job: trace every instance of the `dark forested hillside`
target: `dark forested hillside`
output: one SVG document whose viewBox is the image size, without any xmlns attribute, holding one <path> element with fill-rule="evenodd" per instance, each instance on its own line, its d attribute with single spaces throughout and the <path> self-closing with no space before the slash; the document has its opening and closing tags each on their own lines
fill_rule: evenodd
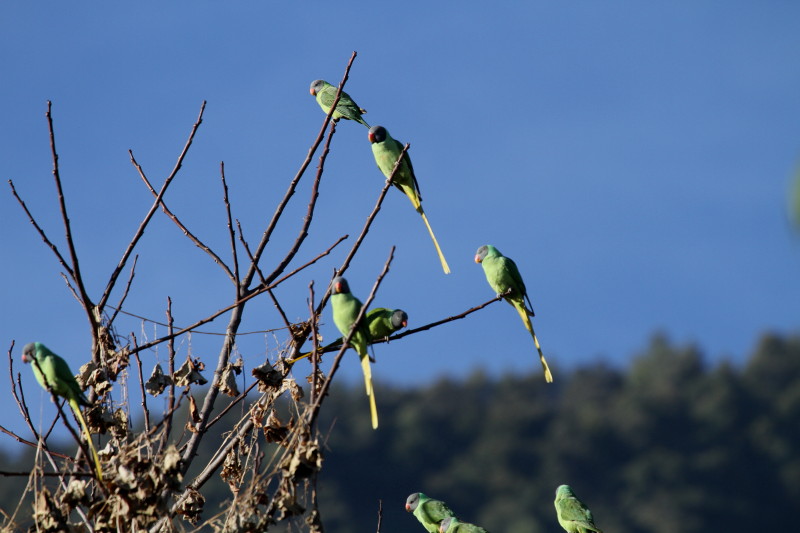
<svg viewBox="0 0 800 533">
<path fill-rule="evenodd" d="M 375 530 L 379 498 L 384 502 L 382 532 L 425 531 L 403 509 L 405 497 L 416 490 L 447 501 L 456 513 L 494 533 L 530 533 L 560 530 L 552 505 L 556 486 L 567 482 L 593 510 L 597 524 L 607 532 L 750 532 L 784 528 L 783 512 L 763 511 L 795 508 L 800 500 L 800 339 L 766 336 L 743 369 L 724 364 L 709 368 L 696 348 L 672 346 L 659 337 L 623 372 L 600 365 L 559 373 L 555 384 L 546 385 L 532 360 L 530 376 L 490 380 L 478 373 L 462 384 L 446 380 L 424 389 L 391 391 L 378 385 L 382 424 L 379 432 L 370 431 L 361 390 L 335 390 L 327 411 L 338 415 L 330 435 L 326 461 L 320 480 L 323 519 L 327 530 L 339 533 Z"/>
<path fill-rule="evenodd" d="M 462 382 L 444 380 L 423 388 L 399 389 L 376 383 L 381 420 L 380 430 L 371 430 L 362 386 L 333 388 L 319 429 L 329 437 L 319 484 L 322 521 L 328 533 L 373 532 L 377 524 L 378 500 L 383 500 L 382 533 L 424 532 L 414 517 L 402 510 L 407 495 L 418 490 L 445 501 L 464 519 L 481 525 L 493 533 L 561 532 L 553 508 L 554 490 L 561 483 L 569 484 L 594 512 L 596 524 L 607 532 L 750 532 L 786 529 L 786 513 L 800 502 L 800 337 L 765 336 L 747 363 L 741 368 L 724 363 L 710 367 L 694 347 L 676 347 L 659 337 L 624 370 L 599 365 L 558 372 L 555 384 L 546 385 L 533 358 L 530 375 L 490 379 L 479 373 Z M 0 478 L 5 512 L 16 505 L 14 483 L 25 483 L 24 478 Z M 218 496 L 209 494 L 204 517 L 213 514 L 220 499 L 231 497 L 226 485 L 218 481 Z M 3 463 L 3 470 L 24 470 L 23 459 Z"/>
</svg>

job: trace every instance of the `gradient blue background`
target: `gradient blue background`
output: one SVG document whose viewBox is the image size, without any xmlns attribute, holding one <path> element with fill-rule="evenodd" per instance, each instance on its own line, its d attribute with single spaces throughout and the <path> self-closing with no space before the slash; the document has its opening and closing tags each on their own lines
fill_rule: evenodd
<svg viewBox="0 0 800 533">
<path fill-rule="evenodd" d="M 158 2 L 77 4 L 51 1 L 0 6 L 0 176 L 12 180 L 49 235 L 66 254 L 53 186 L 45 116 L 46 100 L 52 100 L 62 180 L 87 286 L 96 301 L 152 199 L 128 159 L 130 148 L 152 181 L 160 185 L 174 164 L 204 99 L 209 102 L 197 139 L 165 200 L 193 231 L 226 259 L 230 256 L 218 167 L 224 161 L 234 212 L 254 246 L 322 123 L 323 115 L 307 89 L 313 78 L 338 83 L 353 49 L 359 52 L 346 89 L 368 113 L 364 118 L 409 143 L 429 218 L 454 273 L 444 276 L 424 227 L 406 199 L 393 190 L 348 275 L 353 292 L 364 300 L 393 243 L 397 254 L 375 304 L 406 309 L 412 328 L 465 310 L 494 296 L 473 256 L 479 246 L 490 242 L 519 264 L 537 313 L 534 323 L 557 380 L 564 369 L 599 360 L 623 366 L 660 330 L 677 343 L 695 343 L 713 360 L 743 361 L 764 331 L 797 332 L 800 321 L 800 242 L 786 220 L 787 186 L 800 158 L 800 4 L 793 2 L 599 2 L 457 3 L 282 3 Z M 22 344 L 39 339 L 66 358 L 75 370 L 89 358 L 90 336 L 86 319 L 59 276 L 60 268 L 4 185 L 0 198 L 1 293 L 0 344 L 16 340 L 15 366 L 29 392 L 36 385 L 19 358 Z M 400 384 L 426 383 L 441 376 L 462 377 L 479 367 L 493 373 L 541 371 L 530 339 L 510 305 L 498 302 L 474 316 L 376 349 L 375 380 Z M 308 240 L 293 265 L 304 263 L 346 232 L 352 236 L 327 259 L 275 291 L 292 321 L 307 318 L 307 285 L 314 279 L 318 295 L 357 235 L 383 184 L 362 125 L 340 122 L 322 184 L 320 200 Z M 221 271 L 159 212 L 144 238 L 127 310 L 163 322 L 167 296 L 171 296 L 176 325 L 188 324 L 230 303 L 234 290 Z M 313 173 L 306 175 L 262 264 L 268 272 L 295 238 L 305 213 Z M 286 343 L 285 333 L 243 336 L 237 344 L 248 371 Z M 251 305 L 242 332 L 282 326 L 268 296 Z M 220 339 L 196 334 L 179 345 L 181 359 L 188 351 L 214 366 Z M 117 331 L 144 339 L 165 334 L 163 327 L 123 317 Z M 142 354 L 146 373 L 167 355 L 164 347 Z M 19 415 L 11 405 L 0 417 L 3 425 L 19 428 Z M 342 367 L 342 378 L 360 380 L 354 357 Z M 336 333 L 327 310 L 321 332 L 330 340 Z M 224 331 L 225 316 L 201 330 Z M 44 398 L 28 392 L 36 414 Z"/>
</svg>

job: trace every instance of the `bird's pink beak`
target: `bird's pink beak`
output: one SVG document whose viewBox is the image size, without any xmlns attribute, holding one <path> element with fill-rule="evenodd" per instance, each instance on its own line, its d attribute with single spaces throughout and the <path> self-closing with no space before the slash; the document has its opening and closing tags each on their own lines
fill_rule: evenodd
<svg viewBox="0 0 800 533">
<path fill-rule="evenodd" d="M 369 133 L 368 134 L 368 138 L 371 144 L 375 142 L 373 133 L 371 132 Z"/>
<path fill-rule="evenodd" d="M 310 94 L 313 96 L 317 95 L 316 94 L 313 88 L 310 89 Z"/>
<path fill-rule="evenodd" d="M 476 254 L 474 258 L 474 261 L 477 263 L 481 263 L 481 261 L 480 256 Z"/>
<path fill-rule="evenodd" d="M 410 512 L 411 508 L 410 510 L 410 506 L 411 505 L 407 504 L 405 506 L 406 511 L 409 512 Z"/>
</svg>

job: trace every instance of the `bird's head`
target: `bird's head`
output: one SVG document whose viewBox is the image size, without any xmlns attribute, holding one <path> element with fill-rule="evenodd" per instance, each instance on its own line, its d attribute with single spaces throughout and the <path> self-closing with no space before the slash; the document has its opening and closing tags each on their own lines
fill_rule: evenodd
<svg viewBox="0 0 800 533">
<path fill-rule="evenodd" d="M 455 518 L 453 517 L 446 517 L 441 521 L 439 525 L 439 529 L 438 529 L 440 533 L 444 533 L 450 528 L 451 524 L 455 521 L 457 522 Z"/>
<path fill-rule="evenodd" d="M 319 79 L 313 81 L 310 86 L 310 93 L 312 96 L 316 96 L 318 92 L 322 90 L 328 83 L 323 80 Z"/>
<path fill-rule="evenodd" d="M 22 361 L 25 363 L 29 363 L 34 360 L 39 347 L 40 343 L 36 342 L 32 342 L 25 345 L 22 352 Z"/>
<path fill-rule="evenodd" d="M 346 279 L 340 276 L 336 276 L 331 283 L 332 290 L 332 294 L 343 294 L 350 293 L 349 285 Z"/>
<path fill-rule="evenodd" d="M 496 248 L 491 245 L 482 245 L 477 251 L 474 260 L 477 263 L 481 263 L 487 256 L 492 255 L 500 255 Z"/>
<path fill-rule="evenodd" d="M 574 493 L 569 485 L 560 485 L 556 490 L 556 500 L 557 500 L 569 497 L 574 497 Z"/>
<path fill-rule="evenodd" d="M 391 319 L 391 324 L 394 329 L 399 329 L 407 327 L 408 315 L 402 310 L 398 309 L 393 312 Z"/>
<path fill-rule="evenodd" d="M 368 138 L 371 143 L 380 143 L 385 141 L 388 136 L 387 130 L 383 126 L 378 125 L 371 127 L 368 133 Z"/>
<path fill-rule="evenodd" d="M 425 496 L 420 492 L 409 495 L 406 501 L 405 508 L 407 512 L 411 512 L 415 511 L 419 503 L 421 496 Z"/>
</svg>

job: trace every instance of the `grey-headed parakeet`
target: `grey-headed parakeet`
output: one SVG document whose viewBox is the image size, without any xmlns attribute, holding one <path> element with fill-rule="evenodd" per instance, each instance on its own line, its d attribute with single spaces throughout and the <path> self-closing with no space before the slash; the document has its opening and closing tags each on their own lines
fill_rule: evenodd
<svg viewBox="0 0 800 533">
<path fill-rule="evenodd" d="M 360 108 L 346 92 L 342 91 L 334 112 L 332 117 L 335 121 L 342 118 L 358 122 L 369 128 L 369 124 L 362 118 L 362 114 L 367 111 Z M 310 90 L 310 94 L 316 97 L 316 101 L 327 115 L 335 98 L 338 88 L 323 80 L 315 80 L 311 83 Z"/>
<path fill-rule="evenodd" d="M 474 260 L 482 265 L 487 280 L 492 289 L 499 295 L 503 295 L 504 299 L 512 305 L 518 312 L 532 337 L 544 371 L 545 378 L 548 383 L 554 381 L 531 323 L 530 316 L 534 316 L 524 283 L 517 267 L 513 260 L 504 256 L 494 247 L 490 245 L 484 245 L 477 250 Z M 524 304 L 527 299 L 528 307 Z"/>
<path fill-rule="evenodd" d="M 448 517 L 443 519 L 439 527 L 439 533 L 488 533 L 487 530 L 479 526 L 469 523 L 459 521 L 456 517 Z"/>
<path fill-rule="evenodd" d="M 92 453 L 97 477 L 102 480 L 102 471 L 99 459 L 86 423 L 81 411 L 80 406 L 90 406 L 91 404 L 85 396 L 78 383 L 65 360 L 51 351 L 44 344 L 37 342 L 25 344 L 22 354 L 23 363 L 32 363 L 33 373 L 38 383 L 45 389 L 50 390 L 57 395 L 65 398 L 81 425 Z"/>
<path fill-rule="evenodd" d="M 365 319 L 369 333 L 369 343 L 388 337 L 393 333 L 407 326 L 408 316 L 404 311 L 399 309 L 395 310 L 384 308 L 375 308 L 368 311 Z M 343 339 L 344 338 L 340 337 L 318 350 L 321 354 L 341 346 Z M 299 360 L 310 356 L 312 352 L 308 352 L 286 362 L 293 364 Z"/>
<path fill-rule="evenodd" d="M 407 326 L 408 316 L 403 310 L 399 309 L 396 310 L 384 308 L 375 308 L 368 311 L 366 319 L 369 332 L 370 342 L 388 337 L 393 333 Z"/>
<path fill-rule="evenodd" d="M 556 509 L 558 521 L 562 528 L 569 533 L 587 533 L 591 532 L 602 533 L 601 529 L 594 525 L 592 513 L 587 506 L 576 497 L 570 486 L 566 485 L 562 485 L 557 488 L 554 504 Z"/>
<path fill-rule="evenodd" d="M 344 339 L 348 336 L 362 308 L 362 304 L 350 291 L 349 284 L 345 278 L 339 276 L 332 279 L 332 287 L 331 302 L 334 322 Z M 351 337 L 350 344 L 358 354 L 360 359 L 365 382 L 366 392 L 369 398 L 372 428 L 377 430 L 378 418 L 374 392 L 372 384 L 370 361 L 367 351 L 369 336 L 365 321 L 362 321 Z"/>
<path fill-rule="evenodd" d="M 409 155 L 406 152 L 392 183 L 408 197 L 416 211 L 420 214 L 428 230 L 445 273 L 449 274 L 450 270 L 421 204 L 422 199 L 419 187 Z M 392 137 L 383 126 L 375 126 L 369 129 L 368 136 L 377 165 L 386 178 L 389 178 L 403 149 L 403 145 Z"/>
<path fill-rule="evenodd" d="M 411 512 L 429 533 L 439 533 L 439 524 L 446 518 L 456 516 L 453 512 L 444 502 L 433 499 L 423 493 L 420 492 L 409 495 L 406 501 L 405 508 L 407 512 Z"/>
</svg>

